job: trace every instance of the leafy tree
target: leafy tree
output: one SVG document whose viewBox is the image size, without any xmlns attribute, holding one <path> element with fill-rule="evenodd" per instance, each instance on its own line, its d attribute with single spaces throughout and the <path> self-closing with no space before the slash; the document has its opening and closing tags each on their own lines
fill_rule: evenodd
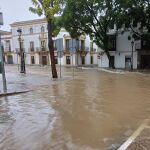
<svg viewBox="0 0 150 150">
<path fill-rule="evenodd" d="M 48 31 L 48 44 L 50 55 L 51 61 L 52 77 L 54 78 L 58 78 L 55 62 L 54 53 L 54 46 L 52 37 L 56 35 L 57 34 L 59 29 L 56 26 L 57 22 L 55 17 L 53 16 L 58 13 L 60 9 L 60 1 L 58 0 L 31 0 L 33 4 L 36 7 L 30 7 L 29 10 L 34 13 L 40 15 L 38 16 L 45 15 L 47 21 Z"/>
<path fill-rule="evenodd" d="M 62 16 L 63 24 L 66 29 L 73 37 L 77 37 L 85 33 L 89 35 L 92 39 L 93 38 L 98 47 L 102 48 L 105 52 L 109 60 L 110 60 L 110 55 L 109 51 L 112 46 L 111 42 L 110 41 L 108 33 L 109 29 L 112 25 L 114 25 L 116 19 L 121 10 L 120 8 L 119 10 L 119 4 L 117 0 L 75 0 L 77 1 L 71 0 L 67 0 L 66 2 L 66 6 L 65 8 Z M 114 68 L 113 64 L 110 65 Z"/>
<path fill-rule="evenodd" d="M 123 24 L 124 26 L 124 31 L 129 28 L 132 34 L 132 39 L 133 37 L 136 41 L 137 40 L 141 38 L 145 38 L 143 34 L 145 34 L 146 32 L 147 36 L 146 37 L 150 35 L 150 0 L 120 0 L 120 6 L 122 9 L 122 11 L 118 17 L 116 24 L 117 24 L 118 28 L 122 27 Z"/>
</svg>

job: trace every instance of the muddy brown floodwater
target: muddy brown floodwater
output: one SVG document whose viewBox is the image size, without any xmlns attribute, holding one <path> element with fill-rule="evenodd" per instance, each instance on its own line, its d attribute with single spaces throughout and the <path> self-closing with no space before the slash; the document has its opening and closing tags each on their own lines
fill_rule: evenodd
<svg viewBox="0 0 150 150">
<path fill-rule="evenodd" d="M 24 94 L 0 98 L 0 150 L 116 150 L 125 140 L 129 136 L 133 133 L 133 132 L 144 119 L 148 119 L 150 116 L 150 76 L 133 73 L 119 74 L 113 74 L 102 72 L 95 70 L 76 70 L 74 79 L 62 80 L 55 81 L 54 84 L 42 86 L 34 91 Z"/>
</svg>

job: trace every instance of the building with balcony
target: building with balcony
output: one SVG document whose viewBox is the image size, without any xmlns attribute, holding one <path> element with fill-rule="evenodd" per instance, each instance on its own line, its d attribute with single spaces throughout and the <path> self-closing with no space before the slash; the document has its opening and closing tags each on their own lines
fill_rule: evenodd
<svg viewBox="0 0 150 150">
<path fill-rule="evenodd" d="M 4 58 L 5 63 L 9 64 L 13 64 L 14 63 L 13 59 L 14 59 L 15 54 L 12 48 L 12 36 L 11 32 L 6 31 L 2 31 L 1 29 L 0 33 L 1 31 L 0 35 L 1 33 L 2 47 L 4 51 L 4 54 L 5 58 L 4 56 L 5 60 Z"/>
<path fill-rule="evenodd" d="M 150 69 L 150 35 L 146 34 L 143 34 L 141 40 L 137 41 L 139 42 L 137 44 L 136 42 L 135 49 L 137 52 L 137 63 L 138 61 L 137 67 L 140 69 Z"/>
<path fill-rule="evenodd" d="M 144 34 L 140 40 L 136 41 L 133 39 L 129 40 L 128 37 L 132 35 L 131 34 L 129 31 L 127 31 L 122 34 L 123 33 L 117 33 L 117 35 L 115 29 L 113 33 L 112 31 L 110 35 L 109 33 L 110 39 L 110 43 L 112 43 L 110 48 L 109 51 L 111 57 L 109 61 L 105 53 L 103 52 L 99 53 L 98 60 L 98 66 L 106 68 L 111 67 L 110 64 L 114 63 L 115 68 L 124 69 L 128 69 L 129 71 L 132 67 L 132 63 L 133 65 L 133 69 L 140 69 L 150 68 L 150 39 Z M 109 62 L 112 61 L 112 63 Z"/>
<path fill-rule="evenodd" d="M 21 44 L 25 54 L 25 62 L 26 64 L 45 65 L 49 65 L 50 63 L 50 56 L 48 46 L 48 38 L 47 23 L 45 19 L 39 19 L 35 20 L 31 20 L 27 21 L 17 22 L 11 24 L 12 36 L 12 41 L 11 48 L 14 52 L 13 62 L 16 64 L 20 64 L 20 53 L 18 35 L 17 30 L 20 29 L 22 30 L 21 40 Z M 61 30 L 57 36 L 58 37 L 53 37 L 55 53 L 55 60 L 56 64 L 60 64 L 65 65 L 97 65 L 97 46 L 95 45 L 94 44 L 92 52 L 90 52 L 90 40 L 89 36 L 81 36 L 77 39 L 72 39 L 69 34 L 65 29 L 61 29 Z"/>
</svg>

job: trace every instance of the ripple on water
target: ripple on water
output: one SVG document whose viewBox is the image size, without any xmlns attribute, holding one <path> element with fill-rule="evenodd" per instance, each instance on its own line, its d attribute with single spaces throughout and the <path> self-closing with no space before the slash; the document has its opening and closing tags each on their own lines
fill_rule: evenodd
<svg viewBox="0 0 150 150">
<path fill-rule="evenodd" d="M 147 76 L 142 76 L 135 74 L 126 74 L 122 75 L 99 72 L 93 70 L 89 71 L 78 70 L 77 75 L 73 80 L 70 79 L 63 82 L 59 81 L 55 81 L 51 86 L 44 86 L 40 87 L 35 91 L 15 96 L 11 96 L 6 98 L 0 98 L 0 149 L 3 150 L 9 149 L 14 150 L 60 150 L 60 149 L 67 150 L 107 150 L 115 150 L 137 127 L 144 119 L 149 118 L 150 109 L 150 81 Z M 68 76 L 72 74 L 67 71 Z"/>
</svg>

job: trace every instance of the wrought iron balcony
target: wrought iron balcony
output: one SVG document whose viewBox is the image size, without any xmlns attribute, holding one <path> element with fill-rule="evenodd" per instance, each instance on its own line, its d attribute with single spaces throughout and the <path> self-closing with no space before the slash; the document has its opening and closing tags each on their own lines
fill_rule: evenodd
<svg viewBox="0 0 150 150">
<path fill-rule="evenodd" d="M 47 39 L 47 34 L 45 33 L 41 33 L 39 36 L 39 38 L 40 40 Z"/>
<path fill-rule="evenodd" d="M 40 52 L 49 52 L 49 49 L 46 47 L 36 47 L 36 48 L 35 52 L 39 53 Z"/>
<path fill-rule="evenodd" d="M 4 46 L 4 52 L 11 52 L 11 47 L 10 46 L 6 46 L 5 48 Z"/>
<path fill-rule="evenodd" d="M 28 50 L 29 54 L 31 52 L 35 52 L 35 48 L 33 47 L 31 48 L 29 48 Z"/>
</svg>

